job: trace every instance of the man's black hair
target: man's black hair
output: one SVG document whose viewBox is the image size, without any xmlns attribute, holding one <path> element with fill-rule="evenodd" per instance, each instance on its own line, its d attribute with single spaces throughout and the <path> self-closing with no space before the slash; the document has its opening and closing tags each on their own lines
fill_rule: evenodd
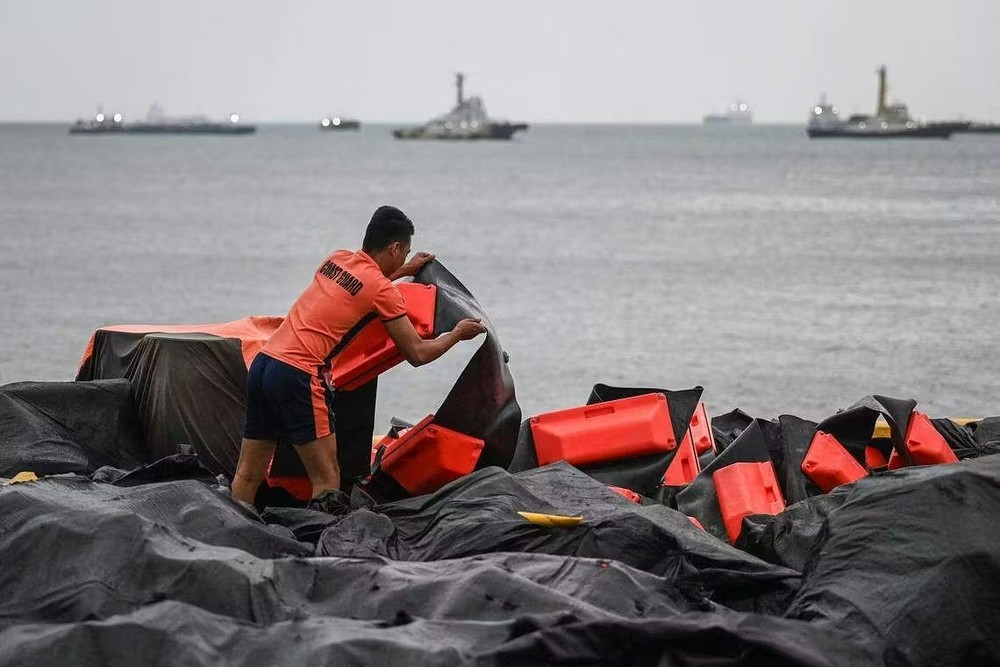
<svg viewBox="0 0 1000 667">
<path fill-rule="evenodd" d="M 404 242 L 409 242 L 415 231 L 412 221 L 398 208 L 391 206 L 383 205 L 376 209 L 367 227 L 362 247 L 364 252 L 377 252 L 397 241 Z"/>
</svg>

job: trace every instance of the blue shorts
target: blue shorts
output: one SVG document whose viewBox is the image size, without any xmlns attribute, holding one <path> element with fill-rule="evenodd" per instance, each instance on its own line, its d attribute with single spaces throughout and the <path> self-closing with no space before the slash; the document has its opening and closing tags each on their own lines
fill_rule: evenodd
<svg viewBox="0 0 1000 667">
<path fill-rule="evenodd" d="M 249 439 L 274 440 L 293 445 L 302 445 L 331 434 L 334 430 L 332 395 L 318 375 L 312 375 L 263 353 L 258 353 L 249 369 L 247 383 L 247 408 L 244 437 Z"/>
</svg>

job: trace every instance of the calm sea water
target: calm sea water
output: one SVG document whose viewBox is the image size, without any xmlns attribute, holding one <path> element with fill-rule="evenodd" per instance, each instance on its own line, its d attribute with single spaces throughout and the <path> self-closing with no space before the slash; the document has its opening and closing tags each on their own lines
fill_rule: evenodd
<svg viewBox="0 0 1000 667">
<path fill-rule="evenodd" d="M 852 142 L 807 140 L 801 127 L 759 127 L 743 129 L 667 126 L 539 126 L 510 143 L 394 142 L 387 127 L 369 126 L 357 134 L 330 134 L 305 126 L 263 126 L 251 137 L 70 137 L 63 126 L 0 126 L 0 382 L 72 379 L 90 332 L 105 324 L 227 321 L 251 314 L 284 314 L 327 251 L 341 247 L 357 248 L 371 210 L 384 202 L 401 206 L 418 226 L 413 248 L 432 251 L 472 289 L 489 313 L 509 354 L 522 407 L 526 415 L 581 404 L 595 382 L 682 388 L 703 384 L 710 414 L 738 407 L 761 417 L 787 413 L 819 419 L 871 392 L 917 399 L 931 415 L 1000 415 L 1000 363 L 997 352 L 1000 281 L 1000 136 L 958 136 L 949 141 Z M 392 415 L 416 420 L 436 408 L 474 349 L 468 343 L 428 368 L 397 368 L 384 377 L 378 404 L 381 425 Z"/>
</svg>

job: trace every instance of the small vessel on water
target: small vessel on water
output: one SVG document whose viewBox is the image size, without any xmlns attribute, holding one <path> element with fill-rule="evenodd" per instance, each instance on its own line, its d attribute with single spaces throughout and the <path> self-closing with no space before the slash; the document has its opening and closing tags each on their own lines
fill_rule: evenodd
<svg viewBox="0 0 1000 667">
<path fill-rule="evenodd" d="M 347 118 L 339 116 L 324 116 L 320 122 L 319 129 L 330 131 L 355 131 L 359 130 L 361 124 L 359 120 Z"/>
<path fill-rule="evenodd" d="M 807 126 L 807 133 L 810 138 L 859 138 L 863 139 L 892 138 L 948 138 L 957 128 L 957 124 L 948 122 L 936 123 L 928 123 L 916 120 L 911 117 L 905 104 L 898 102 L 891 104 L 887 103 L 887 91 L 886 66 L 878 67 L 879 83 L 876 112 L 874 115 L 856 114 L 849 117 L 846 121 L 841 119 L 837 108 L 827 103 L 825 95 L 821 96 L 821 100 L 812 110 Z"/>
<path fill-rule="evenodd" d="M 155 104 L 150 108 L 145 121 L 127 123 L 121 113 L 105 114 L 100 108 L 94 118 L 87 120 L 79 119 L 69 129 L 70 134 L 102 135 L 107 134 L 205 134 L 238 135 L 253 134 L 257 126 L 241 123 L 238 113 L 233 113 L 224 121 L 212 121 L 202 116 L 182 118 L 167 118 L 160 107 Z"/>
<path fill-rule="evenodd" d="M 482 98 L 477 96 L 464 98 L 464 74 L 456 73 L 456 106 L 448 113 L 438 117 L 421 126 L 393 130 L 394 137 L 401 139 L 422 139 L 467 140 L 492 139 L 509 140 L 515 132 L 528 129 L 528 124 L 493 120 L 488 117 Z"/>
<path fill-rule="evenodd" d="M 703 117 L 703 123 L 706 125 L 739 125 L 743 126 L 752 124 L 752 111 L 749 104 L 738 98 L 724 114 L 708 114 Z"/>
</svg>

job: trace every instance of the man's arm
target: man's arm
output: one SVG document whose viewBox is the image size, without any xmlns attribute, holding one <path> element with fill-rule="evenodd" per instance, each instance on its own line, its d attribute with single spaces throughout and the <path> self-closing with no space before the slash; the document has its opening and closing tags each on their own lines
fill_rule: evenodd
<svg viewBox="0 0 1000 667">
<path fill-rule="evenodd" d="M 408 317 L 402 316 L 388 322 L 384 323 L 386 330 L 408 362 L 415 367 L 429 363 L 437 359 L 459 342 L 463 340 L 469 340 L 485 332 L 485 328 L 477 319 L 465 319 L 459 322 L 452 331 L 430 340 L 424 340 L 418 335 Z"/>
<path fill-rule="evenodd" d="M 418 252 L 407 262 L 388 278 L 392 281 L 398 280 L 400 278 L 410 276 L 415 276 L 418 271 L 426 264 L 435 259 L 435 255 L 424 252 Z"/>
</svg>

